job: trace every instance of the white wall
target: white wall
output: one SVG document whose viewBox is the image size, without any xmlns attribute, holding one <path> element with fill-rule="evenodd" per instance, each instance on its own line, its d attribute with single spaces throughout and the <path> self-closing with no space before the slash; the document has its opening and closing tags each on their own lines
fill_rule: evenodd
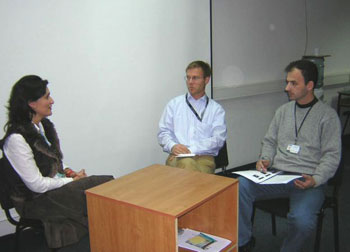
<svg viewBox="0 0 350 252">
<path fill-rule="evenodd" d="M 164 107 L 170 98 L 185 92 L 185 68 L 189 62 L 198 59 L 210 61 L 209 26 L 209 2 L 198 0 L 150 0 L 146 1 L 136 0 L 121 1 L 109 0 L 59 0 L 32 0 L 28 1 L 14 0 L 1 0 L 0 5 L 0 122 L 1 132 L 6 119 L 6 105 L 12 85 L 22 76 L 28 74 L 36 74 L 49 80 L 49 87 L 55 101 L 52 117 L 60 137 L 64 154 L 64 161 L 74 169 L 86 168 L 88 174 L 111 174 L 117 177 L 155 163 L 164 163 L 166 156 L 158 145 L 156 136 L 158 122 Z"/>
<path fill-rule="evenodd" d="M 275 92 L 277 93 L 268 94 L 260 96 L 246 97 L 220 101 L 226 112 L 226 116 L 228 132 L 227 141 L 227 146 L 229 157 L 229 167 L 231 168 L 254 162 L 257 160 L 261 145 L 261 141 L 267 129 L 276 109 L 288 100 L 286 96 L 283 92 Z"/>
<path fill-rule="evenodd" d="M 319 55 L 331 55 L 325 58 L 325 75 L 329 77 L 326 81 L 333 83 L 348 81 L 350 70 L 350 52 L 349 48 L 350 42 L 350 1 L 346 0 L 299 0 L 291 1 L 269 0 L 260 1 L 254 0 L 213 0 L 213 54 L 214 84 L 214 99 L 231 98 L 277 91 L 284 76 L 283 70 L 287 63 L 300 58 L 304 55 L 313 55 L 317 48 Z"/>
<path fill-rule="evenodd" d="M 6 119 L 4 106 L 12 84 L 25 74 L 37 74 L 50 81 L 49 87 L 55 102 L 51 119 L 55 122 L 61 141 L 65 157 L 64 161 L 74 169 L 86 168 L 88 173 L 101 173 L 119 176 L 151 164 L 164 162 L 164 156 L 157 142 L 157 124 L 166 102 L 172 97 L 185 92 L 184 69 L 189 62 L 199 58 L 209 61 L 209 3 L 198 0 L 190 2 L 186 0 L 175 1 L 169 0 L 131 1 L 43 0 L 29 1 L 9 0 L 0 2 L 0 28 L 2 35 L 0 42 L 1 58 L 0 78 L 1 86 L 1 98 L 0 125 L 4 124 Z"/>
</svg>

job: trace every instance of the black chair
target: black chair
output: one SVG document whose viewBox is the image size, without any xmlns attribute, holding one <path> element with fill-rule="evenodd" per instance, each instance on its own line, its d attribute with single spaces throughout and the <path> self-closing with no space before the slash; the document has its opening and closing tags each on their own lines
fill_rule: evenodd
<svg viewBox="0 0 350 252">
<path fill-rule="evenodd" d="M 227 175 L 227 173 L 226 169 L 229 163 L 227 149 L 227 147 L 226 140 L 223 146 L 220 150 L 217 156 L 215 156 L 215 159 L 216 169 L 221 168 L 222 170 L 223 175 Z"/>
<path fill-rule="evenodd" d="M 19 251 L 20 247 L 20 238 L 22 231 L 23 231 L 29 228 L 38 230 L 43 231 L 43 226 L 41 220 L 22 218 L 20 216 L 18 220 L 12 216 L 10 210 L 14 208 L 13 202 L 10 197 L 10 187 L 6 179 L 6 175 L 4 171 L 3 166 L 4 159 L 2 157 L 0 160 L 0 202 L 1 206 L 5 213 L 8 221 L 12 224 L 16 226 L 15 237 L 15 243 L 14 245 L 15 251 Z"/>
<path fill-rule="evenodd" d="M 321 208 L 318 214 L 316 233 L 316 236 L 314 246 L 314 251 L 318 252 L 320 248 L 321 234 L 322 230 L 323 218 L 325 214 L 325 210 L 329 208 L 333 209 L 334 235 L 334 251 L 337 252 L 339 251 L 339 237 L 338 214 L 338 195 L 339 189 L 341 185 L 342 179 L 342 172 L 344 168 L 343 158 L 340 164 L 335 175 L 328 182 L 328 188 L 325 199 Z M 272 231 L 273 235 L 276 235 L 276 224 L 275 217 L 277 216 L 286 218 L 289 211 L 289 198 L 278 198 L 276 199 L 261 200 L 255 201 L 252 216 L 252 222 L 254 222 L 255 210 L 258 209 L 271 214 L 272 224 Z"/>
<path fill-rule="evenodd" d="M 349 121 L 350 115 L 350 111 L 346 111 L 342 114 L 345 116 L 346 116 L 346 118 L 342 131 L 342 136 L 343 136 L 345 135 L 345 131 L 348 123 Z"/>
</svg>

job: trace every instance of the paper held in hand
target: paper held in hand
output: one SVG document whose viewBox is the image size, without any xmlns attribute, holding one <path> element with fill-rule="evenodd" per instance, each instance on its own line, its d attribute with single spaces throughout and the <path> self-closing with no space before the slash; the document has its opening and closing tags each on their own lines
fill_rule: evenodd
<svg viewBox="0 0 350 252">
<path fill-rule="evenodd" d="M 244 170 L 246 171 L 241 171 L 233 172 L 231 173 L 237 174 L 251 180 L 256 183 L 263 184 L 285 184 L 295 179 L 302 177 L 301 175 L 291 174 L 285 173 L 282 171 L 272 170 L 265 173 L 255 170 Z"/>
<path fill-rule="evenodd" d="M 179 154 L 175 157 L 193 157 L 196 155 L 193 153 L 190 153 L 186 154 Z"/>
</svg>

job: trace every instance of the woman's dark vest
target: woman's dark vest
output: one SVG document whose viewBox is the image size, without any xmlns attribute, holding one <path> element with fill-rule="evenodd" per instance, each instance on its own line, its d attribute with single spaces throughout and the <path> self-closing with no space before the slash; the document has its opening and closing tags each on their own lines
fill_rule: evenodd
<svg viewBox="0 0 350 252">
<path fill-rule="evenodd" d="M 14 128 L 1 140 L 0 146 L 3 150 L 3 145 L 8 135 L 15 133 L 21 134 L 32 149 L 36 165 L 37 165 L 43 177 L 53 177 L 58 173 L 64 174 L 62 163 L 62 155 L 59 142 L 56 131 L 53 124 L 47 119 L 43 119 L 41 122 L 44 128 L 46 138 L 51 144 L 50 146 L 46 141 L 44 137 L 40 134 L 32 123 L 28 123 L 27 125 L 20 125 Z M 38 195 L 38 193 L 33 192 L 27 188 L 19 176 L 13 168 L 5 155 L 3 155 L 4 159 L 3 174 L 6 174 L 9 183 L 11 187 L 12 197 L 16 202 L 29 200 Z"/>
</svg>

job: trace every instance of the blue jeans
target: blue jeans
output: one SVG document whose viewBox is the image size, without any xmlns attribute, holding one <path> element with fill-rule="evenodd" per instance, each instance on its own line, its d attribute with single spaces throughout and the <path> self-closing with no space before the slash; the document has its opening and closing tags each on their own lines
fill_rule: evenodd
<svg viewBox="0 0 350 252">
<path fill-rule="evenodd" d="M 265 185 L 257 184 L 243 177 L 239 177 L 239 246 L 245 245 L 250 239 L 252 235 L 252 226 L 251 219 L 254 201 L 260 199 L 268 199 L 282 197 L 289 197 L 290 201 L 290 211 L 287 216 L 288 220 L 288 233 L 284 240 L 281 250 L 281 252 L 299 252 L 303 246 L 305 241 L 309 239 L 316 227 L 317 221 L 317 214 L 321 207 L 324 200 L 324 185 L 314 188 L 303 190 L 295 188 L 293 180 L 287 184 L 281 184 Z"/>
</svg>

